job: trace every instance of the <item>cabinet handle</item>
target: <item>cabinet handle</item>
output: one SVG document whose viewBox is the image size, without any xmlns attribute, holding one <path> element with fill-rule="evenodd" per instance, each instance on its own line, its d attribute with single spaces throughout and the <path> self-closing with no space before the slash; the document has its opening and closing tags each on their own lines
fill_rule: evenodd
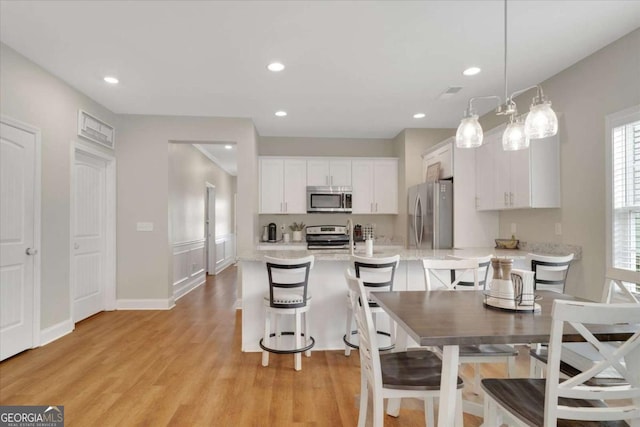
<svg viewBox="0 0 640 427">
<path fill-rule="evenodd" d="M 513 204 L 513 194 L 512 192 L 508 193 L 510 194 L 510 206 L 513 206 L 514 202 Z"/>
<path fill-rule="evenodd" d="M 285 205 L 285 212 L 288 212 L 288 204 L 286 201 L 284 207 Z"/>
<path fill-rule="evenodd" d="M 375 206 L 375 212 L 378 212 L 378 204 L 376 201 Z"/>
<path fill-rule="evenodd" d="M 325 179 L 326 185 L 330 185 L 329 176 L 326 176 Z"/>
<path fill-rule="evenodd" d="M 373 202 L 371 202 L 370 205 L 370 212 L 374 212 L 373 207 Z"/>
<path fill-rule="evenodd" d="M 508 197 L 507 192 L 504 192 L 504 205 L 507 206 L 508 206 Z"/>
</svg>

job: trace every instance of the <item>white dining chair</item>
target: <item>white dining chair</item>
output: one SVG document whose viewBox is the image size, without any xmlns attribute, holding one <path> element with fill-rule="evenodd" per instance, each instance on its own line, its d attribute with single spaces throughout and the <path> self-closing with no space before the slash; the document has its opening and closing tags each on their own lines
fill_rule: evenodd
<svg viewBox="0 0 640 427">
<path fill-rule="evenodd" d="M 361 377 L 360 400 L 358 427 L 365 427 L 370 393 L 372 402 L 373 427 L 382 427 L 384 423 L 384 399 L 399 398 L 418 398 L 424 400 L 425 422 L 426 427 L 435 425 L 434 412 L 434 401 L 440 394 L 442 363 L 439 357 L 431 351 L 425 350 L 395 352 L 380 354 L 377 341 L 378 337 L 373 319 L 370 305 L 366 303 L 368 296 L 363 281 L 348 270 L 344 275 L 348 286 L 348 293 L 359 335 L 359 347 Z M 459 376 L 457 379 L 456 426 L 462 427 L 462 395 L 463 381 Z"/>
<path fill-rule="evenodd" d="M 485 392 L 485 426 L 501 426 L 505 419 L 518 426 L 620 426 L 624 420 L 635 426 L 640 425 L 640 328 L 635 328 L 633 335 L 613 350 L 595 337 L 586 326 L 603 325 L 615 326 L 640 324 L 640 304 L 610 304 L 555 300 L 552 311 L 552 322 L 549 346 L 548 375 L 546 379 L 482 379 L 482 387 Z M 562 343 L 565 324 L 571 325 L 600 355 L 600 360 L 588 370 L 566 380 L 560 377 Z M 609 369 L 615 370 L 624 382 L 618 385 L 604 384 L 592 381 L 600 373 Z"/>
<path fill-rule="evenodd" d="M 580 373 L 585 366 L 589 366 L 597 361 L 597 356 L 594 356 L 593 347 L 588 343 L 579 342 L 577 343 L 567 343 L 563 344 L 564 353 L 561 357 L 560 371 L 563 378 L 571 377 Z M 604 286 L 602 298 L 601 302 L 606 304 L 627 303 L 631 303 L 640 304 L 640 300 L 637 295 L 634 295 L 625 284 L 630 282 L 621 279 L 619 275 L 612 271 L 608 271 Z M 546 346 L 538 346 L 530 350 L 530 378 L 544 378 L 545 374 L 548 357 L 548 351 Z M 611 383 L 616 382 L 620 382 L 620 378 L 613 378 L 609 375 L 605 374 L 598 380 Z M 624 278 L 628 280 L 634 280 L 636 279 L 633 276 Z M 616 345 L 609 342 L 608 345 Z M 635 287 L 637 283 L 632 283 Z"/>
<path fill-rule="evenodd" d="M 479 290 L 479 280 L 478 276 L 479 264 L 478 259 L 424 259 L 423 264 L 425 279 L 425 289 L 429 291 L 438 289 L 455 290 L 461 290 L 468 289 L 468 285 L 460 285 L 461 281 L 472 279 L 473 289 Z M 506 363 L 509 377 L 515 376 L 515 358 L 519 353 L 514 347 L 504 344 L 484 344 L 482 345 L 460 345 L 459 350 L 459 359 L 461 364 L 473 364 L 474 372 L 474 380 L 473 389 L 477 394 L 481 394 L 480 383 L 480 363 Z"/>
</svg>

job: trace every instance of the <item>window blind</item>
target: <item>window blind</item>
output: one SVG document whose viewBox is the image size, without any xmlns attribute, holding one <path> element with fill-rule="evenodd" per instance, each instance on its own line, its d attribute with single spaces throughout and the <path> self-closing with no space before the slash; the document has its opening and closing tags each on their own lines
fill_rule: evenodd
<svg viewBox="0 0 640 427">
<path fill-rule="evenodd" d="M 640 271 L 640 120 L 616 126 L 611 129 L 612 153 L 612 187 L 613 192 L 612 203 L 612 257 L 613 267 L 633 271 Z"/>
</svg>

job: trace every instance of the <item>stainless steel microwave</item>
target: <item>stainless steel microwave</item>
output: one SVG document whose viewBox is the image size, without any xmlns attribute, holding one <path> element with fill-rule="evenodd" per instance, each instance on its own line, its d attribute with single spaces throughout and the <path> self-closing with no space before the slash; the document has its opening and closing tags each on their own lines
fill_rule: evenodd
<svg viewBox="0 0 640 427">
<path fill-rule="evenodd" d="M 307 186 L 307 212 L 310 213 L 352 213 L 352 188 L 345 186 Z"/>
</svg>

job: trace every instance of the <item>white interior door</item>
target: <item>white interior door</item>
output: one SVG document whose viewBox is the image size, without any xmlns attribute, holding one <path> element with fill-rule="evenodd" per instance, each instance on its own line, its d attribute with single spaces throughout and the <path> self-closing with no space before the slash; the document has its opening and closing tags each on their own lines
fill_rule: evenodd
<svg viewBox="0 0 640 427">
<path fill-rule="evenodd" d="M 35 224 L 36 135 L 3 122 L 0 129 L 0 361 L 35 346 L 34 330 L 35 290 L 35 274 L 37 250 L 34 246 L 36 241 Z"/>
<path fill-rule="evenodd" d="M 76 150 L 74 166 L 72 233 L 71 268 L 72 293 L 73 297 L 73 322 L 78 322 L 105 309 L 106 257 L 106 161 Z"/>
<path fill-rule="evenodd" d="M 206 222 L 207 257 L 207 273 L 210 275 L 214 275 L 216 266 L 215 221 L 215 187 L 207 186 L 207 192 L 206 209 L 207 213 Z"/>
</svg>

